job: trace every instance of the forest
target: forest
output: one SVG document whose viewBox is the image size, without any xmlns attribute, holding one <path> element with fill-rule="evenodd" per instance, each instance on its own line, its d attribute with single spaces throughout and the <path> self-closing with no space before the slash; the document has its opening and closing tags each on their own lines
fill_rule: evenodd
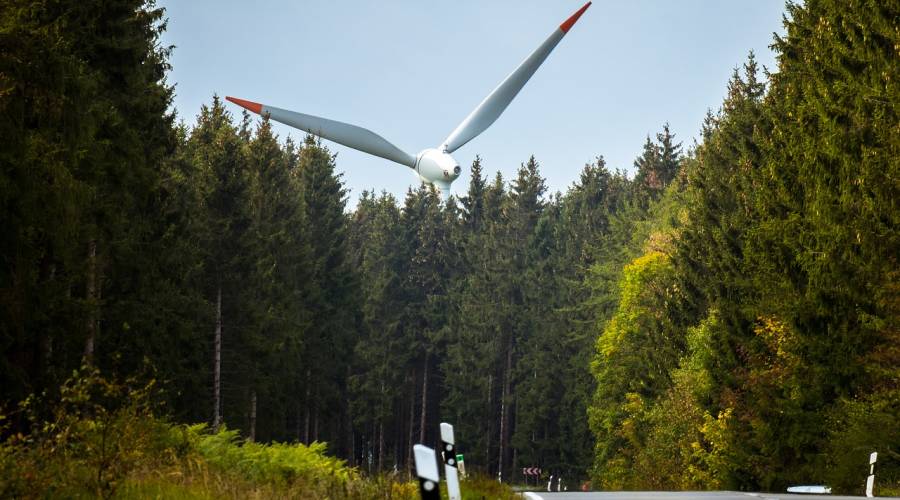
<svg viewBox="0 0 900 500">
<path fill-rule="evenodd" d="M 838 491 L 861 493 L 870 453 L 877 450 L 881 492 L 900 492 L 900 6 L 895 0 L 808 0 L 786 6 L 784 35 L 773 40 L 778 68 L 760 68 L 752 53 L 735 68 L 723 103 L 708 113 L 698 140 L 685 145 L 667 124 L 657 124 L 629 169 L 609 167 L 600 155 L 565 192 L 549 192 L 537 159 L 525 153 L 515 178 L 506 179 L 476 158 L 465 194 L 442 201 L 439 192 L 422 184 L 399 198 L 373 189 L 351 204 L 336 155 L 318 138 L 277 138 L 267 120 L 255 121 L 213 95 L 191 124 L 177 121 L 168 74 L 171 48 L 160 45 L 166 13 L 149 1 L 84 2 L 8 0 L 0 5 L 0 434 L 0 463 L 12 455 L 12 441 L 34 432 L 71 387 L 72 373 L 98 373 L 113 380 L 155 381 L 154 412 L 169 422 L 235 430 L 249 443 L 325 443 L 320 450 L 365 474 L 410 471 L 412 444 L 436 445 L 440 421 L 452 422 L 467 471 L 522 484 L 522 467 L 538 467 L 599 489 L 716 489 L 781 491 L 790 484 L 828 484 Z"/>
</svg>

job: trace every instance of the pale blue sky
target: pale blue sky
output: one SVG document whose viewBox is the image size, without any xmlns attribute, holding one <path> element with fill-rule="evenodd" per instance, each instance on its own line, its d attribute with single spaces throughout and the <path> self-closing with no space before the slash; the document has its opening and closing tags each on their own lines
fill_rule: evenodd
<svg viewBox="0 0 900 500">
<path fill-rule="evenodd" d="M 166 9 L 170 24 L 162 42 L 175 45 L 169 81 L 177 84 L 175 103 L 180 118 L 192 125 L 201 106 L 219 93 L 368 127 L 411 154 L 438 145 L 490 91 L 572 13 L 584 3 L 580 0 L 551 1 L 310 1 L 159 0 Z M 488 130 L 453 154 L 464 169 L 451 192 L 463 195 L 469 182 L 468 168 L 477 153 L 490 175 L 499 170 L 510 180 L 520 163 L 536 155 L 551 192 L 564 191 L 577 179 L 582 166 L 602 154 L 611 168 L 630 168 L 648 133 L 653 135 L 666 121 L 687 147 L 697 137 L 707 108 L 719 108 L 731 72 L 752 49 L 761 63 L 774 71 L 773 32 L 782 33 L 783 0 L 596 0 L 503 114 Z M 402 199 L 408 187 L 419 183 L 409 168 L 326 141 L 335 153 L 354 206 L 362 189 L 387 190 Z M 278 135 L 301 138 L 303 133 L 276 123 Z M 235 117 L 241 108 L 227 103 Z"/>
</svg>

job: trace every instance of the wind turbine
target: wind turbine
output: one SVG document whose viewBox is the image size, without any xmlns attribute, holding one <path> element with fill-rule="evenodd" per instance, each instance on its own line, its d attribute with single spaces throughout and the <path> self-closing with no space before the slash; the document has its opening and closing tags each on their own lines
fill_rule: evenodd
<svg viewBox="0 0 900 500">
<path fill-rule="evenodd" d="M 400 149 L 374 132 L 358 126 L 228 96 L 227 100 L 263 116 L 354 149 L 390 160 L 413 169 L 420 179 L 441 189 L 444 199 L 448 198 L 451 183 L 460 175 L 461 168 L 451 154 L 484 131 L 498 118 L 556 46 L 590 5 L 589 1 L 565 21 L 532 53 L 490 93 L 453 131 L 438 147 L 425 149 L 414 156 Z"/>
</svg>

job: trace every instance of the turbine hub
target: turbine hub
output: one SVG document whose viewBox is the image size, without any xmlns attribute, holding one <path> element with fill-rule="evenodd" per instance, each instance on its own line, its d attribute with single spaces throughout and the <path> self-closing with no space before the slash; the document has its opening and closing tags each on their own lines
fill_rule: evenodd
<svg viewBox="0 0 900 500">
<path fill-rule="evenodd" d="M 431 148 L 424 150 L 417 155 L 415 170 L 421 179 L 429 183 L 441 186 L 447 186 L 460 176 L 461 169 L 457 161 L 447 153 L 438 149 Z"/>
</svg>

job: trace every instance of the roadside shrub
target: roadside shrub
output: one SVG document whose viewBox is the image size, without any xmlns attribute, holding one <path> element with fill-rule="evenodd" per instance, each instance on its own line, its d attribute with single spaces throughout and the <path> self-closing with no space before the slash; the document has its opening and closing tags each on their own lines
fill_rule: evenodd
<svg viewBox="0 0 900 500">
<path fill-rule="evenodd" d="M 0 468 L 4 473 L 0 481 L 0 497 L 50 496 L 57 497 L 87 496 L 109 498 L 127 475 L 148 460 L 157 460 L 172 455 L 165 439 L 170 433 L 166 424 L 152 417 L 152 405 L 150 397 L 156 382 L 137 383 L 133 378 L 119 384 L 101 377 L 96 368 L 83 367 L 61 386 L 58 401 L 50 405 L 50 417 L 41 417 L 39 409 L 47 403 L 46 398 L 31 396 L 20 404 L 18 410 L 32 430 L 26 435 L 19 432 L 11 436 L 1 445 Z"/>
<path fill-rule="evenodd" d="M 879 452 L 875 467 L 876 483 L 876 496 L 900 495 L 900 428 L 897 423 L 900 416 L 900 389 L 873 394 L 864 399 L 842 400 L 832 413 L 829 423 L 831 430 L 828 449 L 828 483 L 837 492 L 849 494 L 863 494 L 869 469 L 869 454 L 874 451 Z"/>
<path fill-rule="evenodd" d="M 0 444 L 0 498 L 252 498 L 412 499 L 418 497 L 418 488 L 415 482 L 402 482 L 391 476 L 365 477 L 342 460 L 326 455 L 326 443 L 298 444 L 264 444 L 243 440 L 237 432 L 223 427 L 217 433 L 210 432 L 206 424 L 176 425 L 156 416 L 153 401 L 154 381 L 139 383 L 134 379 L 118 382 L 107 380 L 93 367 L 83 367 L 61 386 L 58 399 L 51 401 L 45 395 L 29 397 L 18 406 L 18 418 L 28 423 L 29 432 L 12 434 Z M 10 415 L 0 414 L 0 430 L 9 435 Z"/>
<path fill-rule="evenodd" d="M 187 427 L 191 442 L 195 443 L 196 450 L 211 467 L 239 475 L 249 482 L 288 486 L 298 483 L 326 483 L 333 488 L 337 488 L 359 479 L 359 473 L 354 469 L 348 468 L 342 460 L 326 455 L 326 444 L 318 442 L 309 445 L 276 443 L 263 444 L 241 440 L 237 431 L 222 427 L 217 433 L 207 433 L 205 423 Z"/>
</svg>

